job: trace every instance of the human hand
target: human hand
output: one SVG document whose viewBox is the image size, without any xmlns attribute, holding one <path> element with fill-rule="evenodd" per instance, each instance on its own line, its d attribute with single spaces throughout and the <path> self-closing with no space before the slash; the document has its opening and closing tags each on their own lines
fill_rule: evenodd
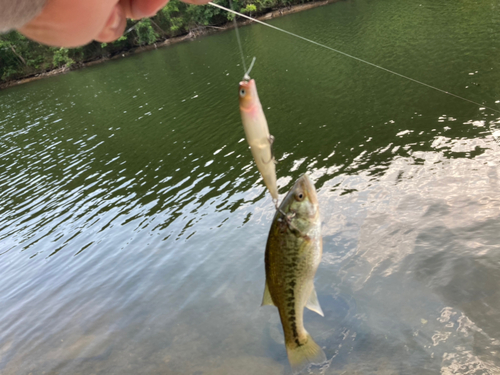
<svg viewBox="0 0 500 375">
<path fill-rule="evenodd" d="M 102 42 L 111 42 L 119 38 L 125 30 L 127 18 L 138 19 L 152 16 L 167 4 L 168 0 L 47 0 L 45 7 L 39 15 L 18 30 L 27 37 L 43 44 L 60 47 L 75 47 L 83 45 L 95 40 Z M 195 4 L 206 4 L 211 0 L 182 0 L 185 2 Z"/>
</svg>

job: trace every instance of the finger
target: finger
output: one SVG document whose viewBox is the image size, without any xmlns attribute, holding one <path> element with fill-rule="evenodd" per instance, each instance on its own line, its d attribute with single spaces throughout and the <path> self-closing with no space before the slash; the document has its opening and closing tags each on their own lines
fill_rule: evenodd
<svg viewBox="0 0 500 375">
<path fill-rule="evenodd" d="M 106 43 L 111 42 L 117 39 L 122 35 L 124 31 L 126 26 L 126 22 L 125 11 L 120 4 L 116 4 L 110 15 L 106 24 L 99 34 L 95 40 Z"/>
<path fill-rule="evenodd" d="M 127 18 L 139 19 L 153 16 L 168 3 L 168 0 L 121 0 L 120 2 L 125 10 Z"/>
<path fill-rule="evenodd" d="M 91 0 L 79 1 L 57 0 L 47 0 L 45 7 L 40 15 L 18 30 L 29 38 L 44 44 L 60 47 L 75 47 L 87 44 L 96 38 L 107 25 L 109 27 L 108 23 L 118 0 Z M 112 39 L 112 35 L 108 34 L 103 36 L 106 40 Z"/>
</svg>

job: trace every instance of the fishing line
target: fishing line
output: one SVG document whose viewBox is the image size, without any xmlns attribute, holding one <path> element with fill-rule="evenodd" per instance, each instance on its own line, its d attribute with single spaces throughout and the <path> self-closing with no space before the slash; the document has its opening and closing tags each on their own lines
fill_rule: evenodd
<svg viewBox="0 0 500 375">
<path fill-rule="evenodd" d="M 137 26 L 140 21 L 137 22 L 127 30 L 124 32 L 124 36 L 125 35 L 134 30 Z"/>
<path fill-rule="evenodd" d="M 383 67 L 349 54 L 336 49 L 301 36 L 291 32 L 261 21 L 246 15 L 212 2 L 209 2 L 208 4 L 232 13 L 239 16 L 271 28 L 284 33 L 303 40 L 318 46 L 329 50 L 353 59 L 366 64 L 413 82 L 432 89 L 468 102 L 476 105 L 482 108 L 486 108 L 498 113 L 500 113 L 500 110 L 496 109 L 460 96 L 447 91 L 417 80 Z M 237 32 L 238 39 L 239 41 L 239 36 Z"/>
<path fill-rule="evenodd" d="M 249 75 L 253 67 L 256 60 L 256 57 L 253 57 L 252 61 L 248 70 L 249 71 L 246 71 L 244 76 L 243 79 L 244 80 L 250 80 L 250 76 Z"/>
<path fill-rule="evenodd" d="M 247 77 L 247 72 L 242 45 L 237 24 L 236 17 L 233 17 L 233 20 L 237 38 L 239 48 L 243 66 L 244 72 L 244 78 Z M 238 13 L 231 9 L 233 8 L 231 0 L 228 0 L 231 8 L 230 12 L 231 10 L 234 14 Z M 253 61 L 251 66 L 250 71 L 253 65 Z M 215 4 L 210 2 L 210 4 L 216 5 Z M 230 10 L 226 8 L 228 11 Z"/>
</svg>

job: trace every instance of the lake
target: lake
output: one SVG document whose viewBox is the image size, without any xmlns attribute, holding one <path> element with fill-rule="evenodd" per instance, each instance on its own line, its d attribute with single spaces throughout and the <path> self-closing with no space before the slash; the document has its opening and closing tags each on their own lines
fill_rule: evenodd
<svg viewBox="0 0 500 375">
<path fill-rule="evenodd" d="M 0 374 L 41 374 L 290 374 L 278 312 L 273 306 L 260 307 L 264 286 L 264 249 L 275 210 L 246 145 L 238 107 L 238 83 L 244 74 L 234 30 L 0 91 Z M 317 188 L 323 226 L 323 258 L 314 281 L 325 318 L 306 310 L 304 325 L 328 356 L 323 374 L 500 374 L 500 114 L 486 107 L 500 109 L 500 1 L 354 0 L 341 2 L 272 20 L 271 24 L 484 105 L 481 107 L 257 24 L 239 29 L 247 62 L 257 56 L 253 73 L 275 145 L 278 182 L 282 198 L 301 174 L 308 172 Z"/>
</svg>

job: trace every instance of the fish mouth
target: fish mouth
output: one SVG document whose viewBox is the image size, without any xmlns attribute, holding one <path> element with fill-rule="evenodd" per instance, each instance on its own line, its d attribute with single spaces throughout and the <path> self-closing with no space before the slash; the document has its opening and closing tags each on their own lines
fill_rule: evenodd
<svg viewBox="0 0 500 375">
<path fill-rule="evenodd" d="M 313 183 L 307 174 L 303 174 L 297 181 L 296 183 L 296 187 L 301 187 L 301 188 L 305 193 L 311 203 L 316 206 L 318 203 L 317 195 L 315 187 Z"/>
</svg>

